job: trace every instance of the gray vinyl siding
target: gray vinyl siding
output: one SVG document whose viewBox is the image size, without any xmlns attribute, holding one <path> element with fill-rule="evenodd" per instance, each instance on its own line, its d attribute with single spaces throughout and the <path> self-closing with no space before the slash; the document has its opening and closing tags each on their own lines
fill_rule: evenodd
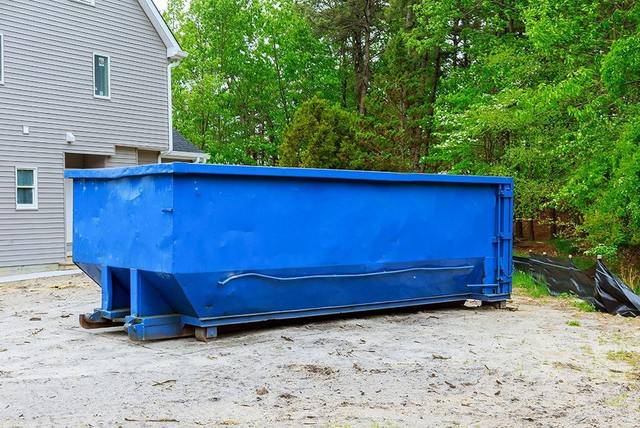
<svg viewBox="0 0 640 428">
<path fill-rule="evenodd" d="M 157 164 L 158 162 L 159 152 L 146 151 L 142 150 L 138 150 L 138 164 L 140 165 L 153 164 Z"/>
<path fill-rule="evenodd" d="M 59 262 L 64 258 L 64 227 L 63 184 L 62 177 L 64 164 L 63 153 L 58 150 L 41 150 L 30 152 L 15 150 L 7 153 L 4 147 L 0 162 L 0 267 L 19 265 L 27 263 L 36 264 L 47 264 Z M 15 166 L 38 167 L 37 191 L 38 211 L 17 211 L 15 203 Z"/>
<path fill-rule="evenodd" d="M 114 155 L 106 158 L 105 163 L 105 167 L 111 168 L 112 167 L 122 167 L 134 165 L 138 164 L 137 150 L 135 148 L 125 147 L 116 147 Z"/>
<path fill-rule="evenodd" d="M 166 47 L 136 0 L 96 0 L 96 7 L 68 0 L 0 0 L 0 33 L 4 35 L 4 85 L 0 85 L 0 267 L 54 263 L 64 260 L 65 249 L 63 173 L 65 152 L 107 156 L 104 166 L 120 166 L 138 164 L 137 148 L 158 152 L 168 149 L 169 128 Z M 15 202 L 15 165 L 38 167 L 38 195 L 39 209 L 35 211 L 16 211 Z M 111 100 L 93 98 L 93 52 L 111 56 Z M 66 132 L 73 132 L 76 141 L 68 145 L 65 136 Z M 30 135 L 22 135 L 22 125 L 30 126 Z"/>
</svg>

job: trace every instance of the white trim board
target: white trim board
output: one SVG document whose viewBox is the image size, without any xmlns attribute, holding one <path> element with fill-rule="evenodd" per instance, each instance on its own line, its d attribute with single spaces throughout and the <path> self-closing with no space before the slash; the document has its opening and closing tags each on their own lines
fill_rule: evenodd
<svg viewBox="0 0 640 428">
<path fill-rule="evenodd" d="M 38 167 L 29 165 L 14 165 L 15 177 L 14 187 L 15 197 L 15 211 L 38 211 Z M 33 171 L 33 186 L 18 186 L 18 171 Z M 18 188 L 31 188 L 33 191 L 31 204 L 18 204 Z"/>
<path fill-rule="evenodd" d="M 100 99 L 110 100 L 112 91 L 111 88 L 111 56 L 100 52 L 93 52 L 92 58 L 93 68 L 93 97 Z M 107 89 L 107 95 L 96 95 L 96 57 L 101 57 L 106 58 L 107 62 Z"/>
</svg>

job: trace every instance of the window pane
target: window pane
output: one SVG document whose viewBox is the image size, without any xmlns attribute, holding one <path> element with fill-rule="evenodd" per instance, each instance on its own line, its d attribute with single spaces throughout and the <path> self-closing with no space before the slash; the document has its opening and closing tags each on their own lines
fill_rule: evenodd
<svg viewBox="0 0 640 428">
<path fill-rule="evenodd" d="M 17 189 L 17 203 L 19 204 L 32 205 L 33 203 L 33 189 L 28 189 L 21 188 Z"/>
<path fill-rule="evenodd" d="M 106 56 L 94 55 L 95 85 L 95 96 L 109 96 L 109 85 L 108 87 L 109 80 L 109 60 Z"/>
<path fill-rule="evenodd" d="M 33 170 L 18 170 L 17 173 L 17 186 L 33 186 L 34 184 L 34 174 Z"/>
</svg>

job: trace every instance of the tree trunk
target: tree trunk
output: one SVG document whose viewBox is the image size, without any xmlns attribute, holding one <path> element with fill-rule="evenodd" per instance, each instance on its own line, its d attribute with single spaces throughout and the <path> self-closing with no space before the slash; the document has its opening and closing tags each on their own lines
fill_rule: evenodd
<svg viewBox="0 0 640 428">
<path fill-rule="evenodd" d="M 275 38 L 272 38 L 272 46 L 274 57 L 274 64 L 277 76 L 280 97 L 284 112 L 285 116 L 285 120 L 286 124 L 290 124 L 290 118 L 287 97 L 286 99 L 285 85 L 283 81 L 282 71 L 280 65 L 279 60 L 277 42 L 276 44 Z"/>
<path fill-rule="evenodd" d="M 535 228 L 534 219 L 530 219 L 529 222 L 530 236 L 530 240 L 534 241 L 535 239 Z"/>
<path fill-rule="evenodd" d="M 516 236 L 515 237 L 519 239 L 523 239 L 523 223 L 522 219 L 517 219 L 516 221 L 515 234 Z"/>
<path fill-rule="evenodd" d="M 364 104 L 365 93 L 365 89 L 363 76 L 364 62 L 364 52 L 362 44 L 361 33 L 358 31 L 353 31 L 353 62 L 355 78 L 356 82 L 355 83 L 356 100 L 359 111 L 360 111 L 360 106 Z"/>
<path fill-rule="evenodd" d="M 428 155 L 432 144 L 434 125 L 433 121 L 435 110 L 435 104 L 437 97 L 437 93 L 441 75 L 441 68 L 442 54 L 440 48 L 436 48 L 434 54 L 433 73 L 429 95 L 427 101 L 427 109 L 426 113 L 428 121 L 425 133 L 424 141 L 421 144 L 421 149 L 420 158 Z M 424 172 L 426 167 L 423 165 L 418 164 L 417 166 Z"/>
<path fill-rule="evenodd" d="M 342 40 L 340 43 L 340 58 L 341 62 L 340 67 L 341 91 L 341 101 L 342 107 L 346 109 L 348 106 L 348 78 L 346 70 L 347 70 L 347 55 L 346 40 Z"/>
<path fill-rule="evenodd" d="M 361 83 L 362 86 L 360 94 L 359 105 L 359 112 L 362 116 L 366 114 L 366 97 L 369 87 L 371 79 L 371 71 L 370 67 L 371 63 L 371 22 L 372 4 L 373 0 L 365 0 L 364 5 L 364 46 Z"/>
<path fill-rule="evenodd" d="M 550 230 L 552 240 L 553 239 L 557 237 L 557 210 L 554 208 L 552 208 L 552 213 L 551 225 Z"/>
</svg>

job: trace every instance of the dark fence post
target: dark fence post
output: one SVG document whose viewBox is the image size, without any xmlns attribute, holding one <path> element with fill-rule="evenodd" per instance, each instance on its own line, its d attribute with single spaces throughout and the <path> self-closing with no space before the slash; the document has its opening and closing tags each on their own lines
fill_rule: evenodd
<svg viewBox="0 0 640 428">
<path fill-rule="evenodd" d="M 534 219 L 529 219 L 530 238 L 530 240 L 534 241 L 535 239 L 535 233 L 534 228 L 535 230 L 535 224 Z"/>
<path fill-rule="evenodd" d="M 556 208 L 552 208 L 552 216 L 551 227 L 550 226 L 551 239 L 556 238 L 557 234 L 557 212 Z"/>
</svg>

